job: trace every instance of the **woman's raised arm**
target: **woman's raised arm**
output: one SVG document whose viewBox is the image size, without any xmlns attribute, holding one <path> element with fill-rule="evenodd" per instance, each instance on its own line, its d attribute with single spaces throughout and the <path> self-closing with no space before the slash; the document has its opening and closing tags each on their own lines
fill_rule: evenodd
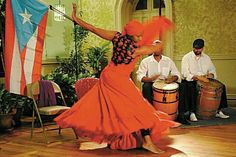
<svg viewBox="0 0 236 157">
<path fill-rule="evenodd" d="M 109 40 L 111 41 L 113 38 L 116 32 L 117 31 L 112 31 L 99 28 L 96 27 L 88 23 L 87 23 L 76 16 L 76 4 L 73 3 L 73 7 L 72 18 L 73 19 L 75 23 L 79 25 L 85 29 L 86 29 L 92 32 L 100 37 L 104 39 Z"/>
<path fill-rule="evenodd" d="M 162 43 L 158 43 L 155 45 L 146 46 L 142 46 L 140 47 L 135 49 L 135 53 L 133 54 L 132 55 L 133 58 L 138 57 L 136 56 L 147 55 L 154 53 L 154 52 L 158 52 L 162 53 L 163 49 L 163 45 Z"/>
</svg>

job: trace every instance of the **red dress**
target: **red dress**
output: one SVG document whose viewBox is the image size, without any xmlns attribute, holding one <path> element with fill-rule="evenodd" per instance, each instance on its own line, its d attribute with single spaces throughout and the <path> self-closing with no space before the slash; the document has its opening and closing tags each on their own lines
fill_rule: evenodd
<svg viewBox="0 0 236 157">
<path fill-rule="evenodd" d="M 99 143 L 103 142 L 107 142 L 112 149 L 129 149 L 141 146 L 142 140 L 140 133 L 139 134 L 140 129 L 150 129 L 151 136 L 154 141 L 167 131 L 169 127 L 174 127 L 179 125 L 179 123 L 167 120 L 168 115 L 164 113 L 158 112 L 144 99 L 140 90 L 138 89 L 130 78 L 130 74 L 134 68 L 137 58 L 132 60 L 127 64 L 115 64 L 112 60 L 103 71 L 97 84 L 84 96 L 67 111 L 55 118 L 55 120 L 60 127 L 65 128 L 71 127 L 75 129 L 79 137 L 87 137 Z M 118 36 L 114 38 L 120 38 L 120 33 Z"/>
</svg>

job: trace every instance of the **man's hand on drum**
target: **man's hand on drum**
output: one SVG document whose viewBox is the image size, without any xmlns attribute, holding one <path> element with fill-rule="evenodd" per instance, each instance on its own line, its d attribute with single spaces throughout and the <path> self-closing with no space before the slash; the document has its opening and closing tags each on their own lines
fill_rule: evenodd
<svg viewBox="0 0 236 157">
<path fill-rule="evenodd" d="M 195 75 L 191 78 L 195 81 L 198 81 L 199 80 L 199 76 Z"/>
<path fill-rule="evenodd" d="M 156 74 L 158 75 L 155 75 L 150 78 L 152 81 L 153 82 L 158 79 L 159 79 L 160 75 L 161 74 Z"/>
<path fill-rule="evenodd" d="M 178 80 L 178 76 L 171 76 L 165 79 L 165 83 L 169 84 L 177 81 Z"/>
<path fill-rule="evenodd" d="M 199 81 L 208 82 L 209 82 L 209 79 L 207 77 L 203 76 L 196 76 L 196 78 L 194 78 L 195 76 L 193 78 L 193 80 Z"/>
<path fill-rule="evenodd" d="M 209 72 L 206 76 L 206 78 L 214 78 L 214 74 L 210 73 Z"/>
<path fill-rule="evenodd" d="M 165 78 L 165 83 L 169 84 L 173 82 L 174 82 L 172 78 L 167 78 L 166 80 Z"/>
</svg>

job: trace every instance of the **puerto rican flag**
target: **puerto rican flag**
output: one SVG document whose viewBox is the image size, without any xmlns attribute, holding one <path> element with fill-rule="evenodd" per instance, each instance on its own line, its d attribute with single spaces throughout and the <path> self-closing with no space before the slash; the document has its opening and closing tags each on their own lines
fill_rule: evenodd
<svg viewBox="0 0 236 157">
<path fill-rule="evenodd" d="M 42 4 L 36 0 L 6 0 L 6 16 L 5 43 L 5 53 L 4 57 L 5 65 L 5 87 L 9 92 L 24 95 L 24 90 L 26 85 L 36 81 L 40 80 L 41 76 L 41 71 L 42 57 L 44 41 L 48 11 L 48 7 Z"/>
</svg>

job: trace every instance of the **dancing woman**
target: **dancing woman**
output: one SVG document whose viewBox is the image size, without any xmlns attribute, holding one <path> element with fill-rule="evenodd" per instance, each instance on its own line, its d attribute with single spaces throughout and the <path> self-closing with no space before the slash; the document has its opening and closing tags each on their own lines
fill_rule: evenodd
<svg viewBox="0 0 236 157">
<path fill-rule="evenodd" d="M 138 44 L 142 39 L 142 35 L 144 30 L 144 26 L 136 20 L 130 21 L 125 27 L 123 32 L 112 31 L 99 28 L 85 22 L 76 16 L 76 6 L 74 3 L 72 17 L 75 23 L 99 36 L 104 39 L 112 41 L 113 45 L 113 54 L 110 62 L 102 72 L 98 82 L 85 96 L 72 106 L 72 108 L 54 119 L 61 128 L 73 127 L 79 137 L 85 137 L 92 141 L 99 143 L 106 142 L 111 149 L 119 149 L 123 150 L 141 147 L 154 153 L 164 152 L 153 143 L 164 133 L 171 127 L 175 127 L 179 125 L 178 123 L 167 120 L 168 115 L 164 113 L 158 112 L 143 98 L 142 94 L 135 85 L 130 78 L 130 74 L 134 68 L 136 62 L 141 55 L 150 54 L 154 52 L 161 52 L 163 47 L 162 43 L 155 45 L 150 45 Z"/>
</svg>

